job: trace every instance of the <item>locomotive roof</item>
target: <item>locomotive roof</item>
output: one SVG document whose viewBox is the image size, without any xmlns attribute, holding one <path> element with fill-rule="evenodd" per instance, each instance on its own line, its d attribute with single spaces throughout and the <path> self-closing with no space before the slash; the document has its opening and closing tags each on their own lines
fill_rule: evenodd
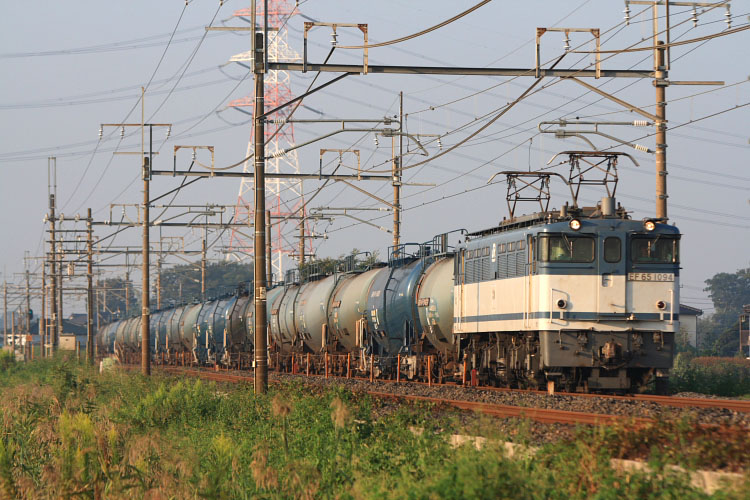
<svg viewBox="0 0 750 500">
<path fill-rule="evenodd" d="M 610 216 L 602 216 L 600 207 L 597 206 L 593 207 L 581 207 L 577 208 L 569 207 L 565 216 L 561 215 L 561 211 L 546 211 L 510 218 L 512 219 L 503 219 L 498 226 L 473 232 L 467 234 L 467 237 L 472 238 L 513 231 L 522 228 L 537 226 L 560 222 L 564 222 L 576 218 L 583 220 L 603 220 L 608 219 L 625 220 L 629 220 L 630 217 L 623 207 L 618 207 L 614 215 Z"/>
</svg>

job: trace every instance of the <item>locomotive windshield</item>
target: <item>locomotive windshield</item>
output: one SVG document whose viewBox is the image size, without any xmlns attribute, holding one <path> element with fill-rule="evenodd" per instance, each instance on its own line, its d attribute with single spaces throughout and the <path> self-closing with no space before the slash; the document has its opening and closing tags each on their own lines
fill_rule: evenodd
<svg viewBox="0 0 750 500">
<path fill-rule="evenodd" d="M 569 235 L 565 234 L 557 235 L 551 235 L 548 234 L 539 236 L 539 260 L 543 262 L 563 262 L 586 263 L 593 262 L 595 255 L 595 241 L 593 237 L 577 235 Z"/>
<path fill-rule="evenodd" d="M 644 236 L 634 237 L 631 242 L 631 260 L 635 263 L 679 263 L 679 239 L 658 235 L 653 237 L 646 237 Z"/>
</svg>

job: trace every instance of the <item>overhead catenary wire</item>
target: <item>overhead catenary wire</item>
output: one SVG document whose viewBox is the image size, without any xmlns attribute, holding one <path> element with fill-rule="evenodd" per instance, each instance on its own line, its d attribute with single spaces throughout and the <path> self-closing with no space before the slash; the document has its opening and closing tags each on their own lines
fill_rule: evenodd
<svg viewBox="0 0 750 500">
<path fill-rule="evenodd" d="M 456 21 L 487 4 L 493 0 L 482 0 L 477 4 L 449 19 L 419 32 L 396 39 L 384 42 L 355 46 L 338 46 L 342 49 L 360 49 L 381 47 L 395 44 L 410 40 L 431 32 L 443 27 Z"/>
</svg>

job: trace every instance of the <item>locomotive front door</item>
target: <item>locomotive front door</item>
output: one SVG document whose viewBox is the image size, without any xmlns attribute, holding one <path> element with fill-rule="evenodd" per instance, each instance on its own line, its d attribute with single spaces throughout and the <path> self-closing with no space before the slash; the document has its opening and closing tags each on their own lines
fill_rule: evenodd
<svg viewBox="0 0 750 500">
<path fill-rule="evenodd" d="M 625 249 L 624 242 L 620 236 L 605 233 L 601 235 L 597 242 L 598 251 L 596 256 L 597 266 L 596 286 L 598 313 L 604 315 L 624 315 L 626 311 L 626 286 Z"/>
</svg>

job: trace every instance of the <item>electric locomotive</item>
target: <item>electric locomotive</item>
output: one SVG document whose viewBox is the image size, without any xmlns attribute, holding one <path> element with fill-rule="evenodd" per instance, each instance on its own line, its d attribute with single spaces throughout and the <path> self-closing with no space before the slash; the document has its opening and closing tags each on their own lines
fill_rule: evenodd
<svg viewBox="0 0 750 500">
<path fill-rule="evenodd" d="M 577 190 L 574 194 L 574 206 L 555 211 L 544 211 L 503 221 L 498 227 L 469 234 L 454 258 L 454 333 L 461 359 L 468 359 L 486 381 L 511 385 L 539 386 L 545 382 L 554 382 L 567 389 L 626 391 L 634 389 L 656 376 L 657 390 L 663 391 L 672 363 L 675 333 L 679 331 L 679 232 L 676 227 L 651 219 L 635 222 L 622 207 L 615 207 L 614 196 L 607 196 L 595 207 L 577 207 Z M 536 177 L 548 189 L 550 172 L 507 172 L 509 179 L 509 209 L 511 199 L 519 199 L 516 181 L 523 177 L 522 189 L 531 185 L 525 178 Z M 572 156 L 569 186 L 578 179 L 575 163 L 584 153 L 568 152 Z M 607 153 L 595 156 L 613 162 L 621 154 Z"/>
</svg>

